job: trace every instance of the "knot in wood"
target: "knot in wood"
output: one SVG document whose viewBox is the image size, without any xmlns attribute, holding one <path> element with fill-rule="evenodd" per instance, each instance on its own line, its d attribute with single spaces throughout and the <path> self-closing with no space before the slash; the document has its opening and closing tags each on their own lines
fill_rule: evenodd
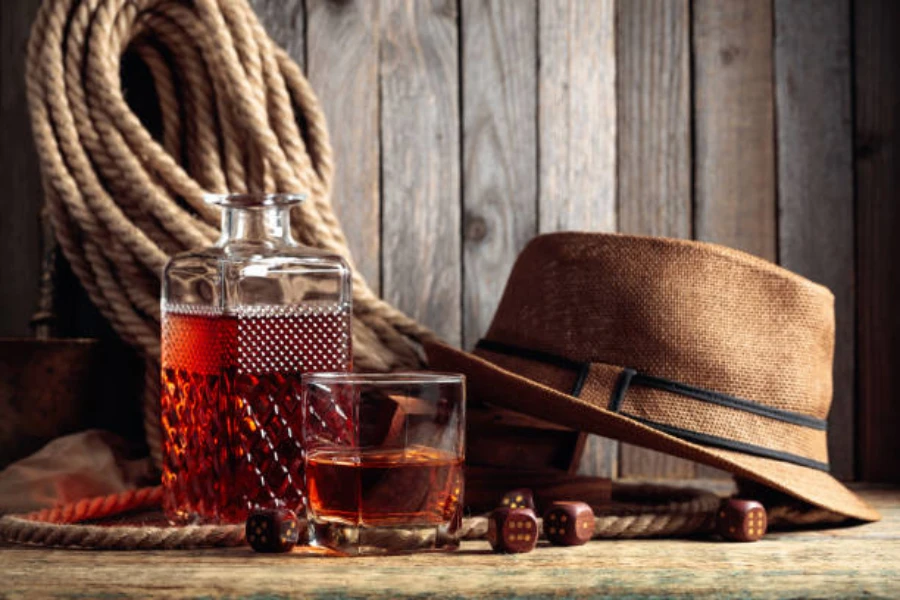
<svg viewBox="0 0 900 600">
<path fill-rule="evenodd" d="M 466 239 L 470 241 L 479 242 L 483 240 L 487 236 L 488 230 L 488 226 L 486 221 L 481 215 L 467 214 L 465 220 L 465 226 L 464 231 Z"/>
</svg>

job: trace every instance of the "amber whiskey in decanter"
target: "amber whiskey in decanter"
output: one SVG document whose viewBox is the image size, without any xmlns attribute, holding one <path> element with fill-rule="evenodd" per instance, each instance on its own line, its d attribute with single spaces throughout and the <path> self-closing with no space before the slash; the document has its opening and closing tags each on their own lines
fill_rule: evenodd
<svg viewBox="0 0 900 600">
<path fill-rule="evenodd" d="M 352 369 L 350 270 L 342 257 L 298 245 L 291 236 L 289 210 L 302 199 L 294 195 L 213 195 L 211 199 L 222 208 L 222 236 L 214 247 L 175 256 L 166 267 L 163 279 L 161 336 L 163 463 L 164 510 L 172 522 L 240 522 L 253 508 L 286 507 L 295 510 L 305 509 L 304 454 L 301 421 L 301 374 Z"/>
</svg>

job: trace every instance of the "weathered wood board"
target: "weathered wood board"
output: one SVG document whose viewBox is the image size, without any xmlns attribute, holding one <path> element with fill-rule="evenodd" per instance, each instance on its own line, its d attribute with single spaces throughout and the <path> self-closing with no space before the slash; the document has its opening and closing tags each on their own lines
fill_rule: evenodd
<svg viewBox="0 0 900 600">
<path fill-rule="evenodd" d="M 537 133 L 536 60 L 537 8 L 534 0 L 511 2 L 486 2 L 482 0 L 465 0 L 461 3 L 462 21 L 463 158 L 463 261 L 464 281 L 463 304 L 463 346 L 469 350 L 487 330 L 516 256 L 537 231 Z"/>
<path fill-rule="evenodd" d="M 25 68 L 24 59 L 29 27 L 41 3 L 37 0 L 21 0 L 0 3 L 0 94 L 2 110 L 0 114 L 0 129 L 3 133 L 3 139 L 0 143 L 0 163 L 4 175 L 3 192 L 0 196 L 0 284 L 0 336 L 30 334 L 28 323 L 36 307 L 38 282 L 41 261 L 39 215 L 43 197 L 36 152 L 30 140 L 30 120 L 25 94 Z"/>
<path fill-rule="evenodd" d="M 775 261 L 777 257 L 776 222 L 776 189 L 772 60 L 772 2 L 753 0 L 721 2 L 714 0 L 696 0 L 693 5 L 694 105 L 695 141 L 695 204 L 694 225 L 697 239 L 724 244 Z"/>
<path fill-rule="evenodd" d="M 859 396 L 858 403 L 858 445 L 860 477 L 900 482 L 900 435 L 900 405 L 897 401 L 897 391 L 900 384 L 900 266 L 900 236 L 897 229 L 900 224 L 900 110 L 900 69 L 897 64 L 900 53 L 900 4 L 891 0 L 872 0 L 854 3 L 855 102 L 856 128 L 854 143 L 857 193 L 856 210 Z"/>
<path fill-rule="evenodd" d="M 154 552 L 91 552 L 12 547 L 0 548 L 1 596 L 11 599 L 105 597 L 184 598 L 259 598 L 306 597 L 324 598 L 473 597 L 487 598 L 708 597 L 772 598 L 795 597 L 897 597 L 900 593 L 900 491 L 872 490 L 863 494 L 884 514 L 883 522 L 857 527 L 770 534 L 758 543 L 745 544 L 698 540 L 595 541 L 576 548 L 539 547 L 535 552 L 521 555 L 494 555 L 485 541 L 466 542 L 458 553 L 345 559 L 305 555 L 298 551 L 288 555 L 258 555 L 245 548 L 223 550 Z"/>
<path fill-rule="evenodd" d="M 834 398 L 829 419 L 829 453 L 833 474 L 843 478 L 852 478 L 854 469 L 853 435 L 855 424 L 853 400 L 854 392 L 855 326 L 852 136 L 849 3 L 844 0 L 778 0 L 775 4 L 775 80 L 778 147 L 779 251 L 781 264 L 830 288 L 835 295 L 836 341 L 834 368 Z"/>
<path fill-rule="evenodd" d="M 335 171 L 332 199 L 335 210 L 347 236 L 354 262 L 374 290 L 380 291 L 381 257 L 380 147 L 379 134 L 378 60 L 380 37 L 379 4 L 363 0 L 338 3 L 328 0 L 314 0 L 307 3 L 307 75 L 316 92 L 329 123 L 352 123 L 353 126 L 329 128 L 334 157 Z"/>
<path fill-rule="evenodd" d="M 382 287 L 386 299 L 429 326 L 452 344 L 461 342 L 461 329 L 460 152 L 457 4 L 454 0 L 385 0 L 381 6 L 382 27 L 380 53 L 381 148 L 382 152 Z"/>
<path fill-rule="evenodd" d="M 610 0 L 549 0 L 540 3 L 538 42 L 541 53 L 538 78 L 539 148 L 539 215 L 538 228 L 541 233 L 565 230 L 616 231 L 616 167 L 615 4 Z"/>
</svg>

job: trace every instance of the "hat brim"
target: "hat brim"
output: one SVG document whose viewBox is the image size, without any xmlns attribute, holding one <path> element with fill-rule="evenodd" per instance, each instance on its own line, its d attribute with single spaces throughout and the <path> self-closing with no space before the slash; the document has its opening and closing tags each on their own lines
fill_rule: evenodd
<svg viewBox="0 0 900 600">
<path fill-rule="evenodd" d="M 616 413 L 551 388 L 498 366 L 483 358 L 440 343 L 426 343 L 425 348 L 431 366 L 442 371 L 457 371 L 466 375 L 469 393 L 493 404 L 576 429 L 634 444 L 719 468 L 770 487 L 818 507 L 861 521 L 877 521 L 881 518 L 878 512 L 827 472 L 773 459 L 705 446 L 677 438 Z M 569 408 L 565 411 L 554 410 L 562 403 Z"/>
</svg>

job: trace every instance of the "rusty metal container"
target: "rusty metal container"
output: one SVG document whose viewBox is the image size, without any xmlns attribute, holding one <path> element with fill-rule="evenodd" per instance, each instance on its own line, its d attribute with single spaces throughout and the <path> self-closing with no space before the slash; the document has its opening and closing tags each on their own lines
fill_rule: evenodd
<svg viewBox="0 0 900 600">
<path fill-rule="evenodd" d="M 58 250 L 46 214 L 42 214 L 44 252 L 37 310 L 31 322 L 35 334 L 35 338 L 0 338 L 0 470 L 12 462 L 32 453 L 54 438 L 86 427 L 90 403 L 98 370 L 98 342 L 94 339 L 55 339 L 51 337 L 55 319 L 54 298 L 55 259 Z"/>
</svg>

